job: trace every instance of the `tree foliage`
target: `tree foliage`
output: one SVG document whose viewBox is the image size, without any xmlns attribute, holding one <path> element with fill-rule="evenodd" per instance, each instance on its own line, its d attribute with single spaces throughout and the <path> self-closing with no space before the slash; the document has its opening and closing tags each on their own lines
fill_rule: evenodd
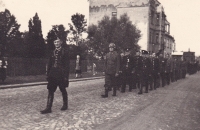
<svg viewBox="0 0 200 130">
<path fill-rule="evenodd" d="M 39 18 L 37 12 L 33 18 L 29 20 L 29 36 L 28 40 L 29 39 L 27 44 L 28 44 L 29 57 L 32 58 L 40 58 L 44 56 L 45 52 L 44 49 L 45 51 L 45 43 L 43 37 L 41 25 L 41 20 Z"/>
<path fill-rule="evenodd" d="M 8 48 L 7 48 L 7 44 L 13 42 L 13 40 L 19 39 L 20 36 L 21 38 L 19 30 L 20 24 L 17 23 L 15 16 L 11 14 L 9 10 L 5 9 L 5 11 L 4 12 L 0 12 L 0 41 L 1 51 L 1 55 L 5 56 L 4 55 L 6 51 L 5 48 L 10 49 Z"/>
<path fill-rule="evenodd" d="M 104 16 L 102 20 L 98 22 L 98 25 L 90 25 L 88 28 L 88 38 L 90 39 L 90 43 L 89 46 L 93 49 L 95 53 L 103 58 L 108 51 L 108 46 L 111 42 L 115 43 L 119 52 L 123 52 L 125 48 L 129 48 L 133 50 L 134 51 L 138 50 L 140 48 L 137 44 L 137 43 L 141 36 L 140 32 L 136 27 L 136 26 L 132 24 L 127 15 L 128 14 L 123 14 L 125 15 L 120 16 L 120 20 L 115 17 L 109 18 L 108 16 Z"/>
<path fill-rule="evenodd" d="M 79 40 L 81 40 L 82 32 L 86 31 L 87 22 L 85 18 L 85 15 L 77 13 L 71 16 L 71 20 L 73 24 L 73 25 L 69 23 L 70 30 L 71 30 L 74 36 L 74 41 L 76 41 L 76 43 L 78 46 L 81 41 Z"/>
</svg>

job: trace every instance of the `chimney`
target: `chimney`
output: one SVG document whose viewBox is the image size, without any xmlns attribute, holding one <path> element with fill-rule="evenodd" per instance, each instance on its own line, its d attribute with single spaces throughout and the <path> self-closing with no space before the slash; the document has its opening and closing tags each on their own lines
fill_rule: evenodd
<svg viewBox="0 0 200 130">
<path fill-rule="evenodd" d="M 189 47 L 188 52 L 190 52 L 190 48 Z"/>
</svg>

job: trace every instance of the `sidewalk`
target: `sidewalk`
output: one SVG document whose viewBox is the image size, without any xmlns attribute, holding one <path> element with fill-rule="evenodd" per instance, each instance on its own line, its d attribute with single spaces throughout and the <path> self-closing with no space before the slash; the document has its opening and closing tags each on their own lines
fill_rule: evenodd
<svg viewBox="0 0 200 130">
<path fill-rule="evenodd" d="M 37 75 L 35 76 L 21 76 L 11 77 L 7 77 L 5 81 L 4 82 L 0 82 L 0 89 L 15 88 L 31 86 L 40 85 L 46 85 L 47 83 L 46 79 L 46 75 Z M 75 78 L 75 74 L 70 74 L 69 77 L 69 82 L 73 82 L 87 80 L 99 79 L 104 78 L 103 74 L 104 73 L 100 72 L 95 75 L 92 74 L 92 72 L 86 72 L 82 73 L 82 78 Z"/>
</svg>

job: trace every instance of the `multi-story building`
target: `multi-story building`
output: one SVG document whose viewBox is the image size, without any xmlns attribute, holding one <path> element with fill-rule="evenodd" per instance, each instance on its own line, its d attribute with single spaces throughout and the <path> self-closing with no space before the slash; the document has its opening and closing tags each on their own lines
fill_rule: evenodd
<svg viewBox="0 0 200 130">
<path fill-rule="evenodd" d="M 110 17 L 115 16 L 118 18 L 125 13 L 128 15 L 133 24 L 135 24 L 137 28 L 141 31 L 141 38 L 138 42 L 138 44 L 141 48 L 141 49 L 149 51 L 150 53 L 154 52 L 158 52 L 161 49 L 163 49 L 163 54 L 171 54 L 175 49 L 175 42 L 174 38 L 170 34 L 170 23 L 167 21 L 165 13 L 163 8 L 161 4 L 158 0 L 123 0 L 123 2 L 120 1 L 122 0 L 90 0 L 89 19 L 89 25 L 94 24 L 98 24 L 98 20 L 99 21 L 106 15 Z"/>
</svg>

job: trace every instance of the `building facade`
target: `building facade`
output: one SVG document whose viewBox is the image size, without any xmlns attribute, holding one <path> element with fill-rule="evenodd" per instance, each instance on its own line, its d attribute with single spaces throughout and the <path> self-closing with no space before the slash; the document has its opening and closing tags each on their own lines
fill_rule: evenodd
<svg viewBox="0 0 200 130">
<path fill-rule="evenodd" d="M 189 51 L 187 52 L 183 52 L 183 59 L 187 62 L 195 62 L 195 52 L 191 52 Z"/>
<path fill-rule="evenodd" d="M 170 23 L 167 21 L 165 13 L 163 8 L 161 4 L 158 0 L 123 0 L 123 2 L 120 0 L 90 0 L 89 19 L 89 25 L 93 24 L 97 25 L 100 20 L 106 15 L 110 17 L 115 16 L 118 18 L 125 13 L 127 14 L 132 22 L 132 24 L 135 24 L 137 28 L 141 31 L 141 38 L 138 42 L 138 44 L 141 48 L 142 50 L 146 50 L 150 52 L 150 53 L 155 52 L 155 53 L 159 51 L 161 49 L 163 49 L 163 54 L 171 54 L 175 49 L 175 42 L 174 38 L 170 35 Z"/>
</svg>

